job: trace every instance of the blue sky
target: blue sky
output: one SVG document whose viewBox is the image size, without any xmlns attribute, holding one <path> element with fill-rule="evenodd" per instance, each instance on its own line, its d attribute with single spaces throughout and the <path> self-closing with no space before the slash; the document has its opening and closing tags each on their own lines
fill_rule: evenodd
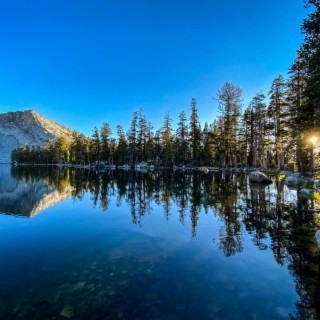
<svg viewBox="0 0 320 320">
<path fill-rule="evenodd" d="M 225 82 L 231 82 L 240 86 L 243 90 L 244 105 L 248 104 L 253 95 L 260 91 L 267 92 L 273 79 L 280 74 L 285 74 L 294 59 L 302 40 L 300 26 L 307 13 L 303 6 L 303 0 L 218 0 L 103 0 L 37 0 L 0 0 L 0 112 L 33 109 L 44 116 L 75 130 L 91 135 L 94 126 L 100 127 L 103 122 L 108 122 L 114 130 L 119 123 L 128 129 L 133 111 L 143 107 L 148 120 L 157 128 L 161 126 L 165 114 L 168 110 L 175 121 L 180 111 L 185 109 L 189 115 L 191 97 L 197 98 L 200 120 L 212 122 L 217 114 L 217 104 L 212 98 Z"/>
</svg>

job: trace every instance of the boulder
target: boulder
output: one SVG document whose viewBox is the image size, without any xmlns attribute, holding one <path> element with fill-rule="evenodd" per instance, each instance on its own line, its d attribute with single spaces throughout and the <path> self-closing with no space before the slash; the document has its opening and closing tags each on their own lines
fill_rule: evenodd
<svg viewBox="0 0 320 320">
<path fill-rule="evenodd" d="M 306 196 L 310 196 L 314 191 L 311 189 L 303 188 L 298 192 L 301 194 Z"/>
<path fill-rule="evenodd" d="M 320 230 L 318 230 L 315 235 L 317 242 L 319 250 L 320 248 Z"/>
<path fill-rule="evenodd" d="M 313 175 L 314 174 L 310 171 L 306 171 L 308 172 L 304 172 L 303 175 L 305 177 L 312 177 Z"/>
<path fill-rule="evenodd" d="M 299 180 L 299 179 L 301 175 L 300 173 L 294 173 L 296 174 L 292 174 L 286 177 L 285 182 L 286 185 L 292 186 L 296 186 L 298 184 Z"/>
<path fill-rule="evenodd" d="M 263 173 L 258 171 L 254 171 L 249 174 L 249 181 L 253 183 L 269 184 L 272 183 L 272 180 Z"/>
</svg>

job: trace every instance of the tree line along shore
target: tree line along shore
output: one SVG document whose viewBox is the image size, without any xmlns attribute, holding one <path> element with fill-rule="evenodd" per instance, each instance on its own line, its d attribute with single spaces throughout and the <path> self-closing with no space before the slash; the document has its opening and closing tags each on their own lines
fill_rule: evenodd
<svg viewBox="0 0 320 320">
<path fill-rule="evenodd" d="M 169 112 L 165 115 L 162 127 L 157 129 L 148 121 L 142 109 L 133 113 L 130 127 L 127 132 L 119 124 L 114 135 L 108 123 L 104 123 L 99 130 L 96 126 L 89 138 L 75 131 L 70 139 L 62 138 L 49 142 L 43 147 L 20 145 L 12 152 L 12 162 L 20 164 L 53 164 L 70 163 L 75 165 L 118 166 L 134 167 L 138 164 L 159 167 L 220 167 L 225 168 L 256 167 L 304 172 L 308 171 L 317 172 L 319 159 L 318 143 L 320 123 L 320 40 L 319 36 L 320 14 L 320 0 L 308 0 L 306 5 L 314 9 L 303 22 L 301 28 L 304 38 L 303 42 L 297 53 L 296 58 L 289 69 L 286 77 L 280 75 L 274 79 L 267 94 L 257 93 L 248 105 L 244 106 L 242 100 L 242 90 L 239 86 L 226 82 L 214 97 L 219 114 L 212 122 L 207 121 L 202 128 L 198 116 L 197 100 L 193 97 L 190 104 L 190 116 L 183 110 L 179 115 L 177 126 L 173 128 Z"/>
</svg>

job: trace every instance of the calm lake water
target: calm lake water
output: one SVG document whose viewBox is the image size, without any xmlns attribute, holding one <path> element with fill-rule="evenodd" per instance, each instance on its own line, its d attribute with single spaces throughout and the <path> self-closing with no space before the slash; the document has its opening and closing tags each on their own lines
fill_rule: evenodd
<svg viewBox="0 0 320 320">
<path fill-rule="evenodd" d="M 148 173 L 116 171 L 99 174 L 85 170 L 38 167 L 23 167 L 13 168 L 2 166 L 0 172 L 0 319 L 171 319 L 315 319 L 320 317 L 320 254 L 314 234 L 320 227 L 320 214 L 311 212 L 309 208 L 318 208 L 317 200 L 297 196 L 297 192 L 276 181 L 270 186 L 261 188 L 249 185 L 245 174 L 220 174 Z"/>
</svg>

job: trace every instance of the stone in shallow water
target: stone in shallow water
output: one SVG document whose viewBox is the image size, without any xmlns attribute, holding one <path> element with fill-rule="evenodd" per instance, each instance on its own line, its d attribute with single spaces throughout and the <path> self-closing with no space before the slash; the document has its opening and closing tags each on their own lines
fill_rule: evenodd
<svg viewBox="0 0 320 320">
<path fill-rule="evenodd" d="M 86 282 L 84 281 L 80 281 L 75 283 L 71 286 L 71 290 L 73 291 L 77 291 L 82 289 L 86 284 Z"/>
<path fill-rule="evenodd" d="M 289 186 L 297 186 L 300 176 L 300 173 L 296 173 L 294 174 L 293 174 L 289 176 L 285 179 L 285 183 Z"/>
<path fill-rule="evenodd" d="M 256 172 L 251 172 L 249 175 L 249 181 L 255 183 L 269 184 L 272 183 L 272 180 L 263 173 L 259 171 L 254 171 Z"/>
<path fill-rule="evenodd" d="M 301 195 L 308 196 L 312 195 L 313 192 L 315 192 L 311 189 L 306 188 L 302 188 L 299 192 Z"/>
<path fill-rule="evenodd" d="M 73 307 L 71 305 L 67 305 L 65 306 L 64 306 L 59 315 L 66 318 L 71 319 L 73 317 L 74 313 Z"/>
</svg>

